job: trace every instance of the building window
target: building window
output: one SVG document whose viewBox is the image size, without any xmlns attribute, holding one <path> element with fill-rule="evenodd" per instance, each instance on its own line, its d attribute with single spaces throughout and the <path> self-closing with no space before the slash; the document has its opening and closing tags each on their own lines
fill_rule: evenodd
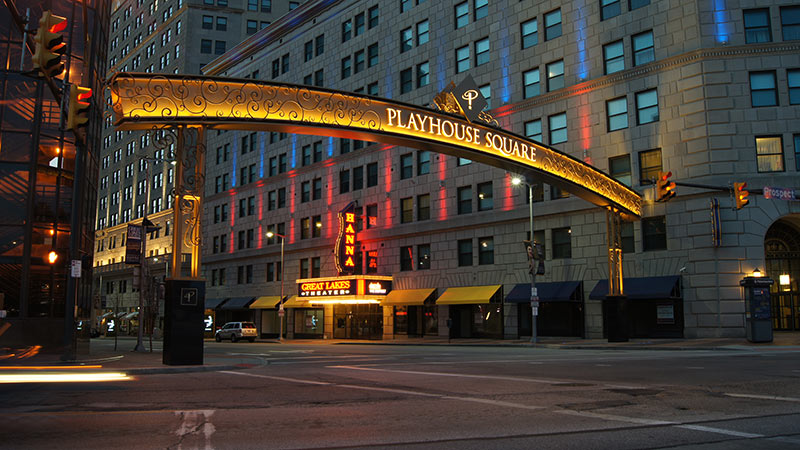
<svg viewBox="0 0 800 450">
<path fill-rule="evenodd" d="M 649 185 L 654 183 L 658 176 L 658 174 L 662 169 L 661 149 L 658 149 L 653 150 L 643 151 L 639 153 L 640 176 L 639 185 Z"/>
<path fill-rule="evenodd" d="M 549 12 L 544 15 L 545 31 L 545 41 L 549 41 L 562 35 L 562 21 L 560 8 L 559 9 Z"/>
<path fill-rule="evenodd" d="M 659 121 L 658 100 L 657 91 L 653 89 L 646 91 L 637 93 L 636 96 L 637 120 L 638 125 L 641 125 Z"/>
<path fill-rule="evenodd" d="M 365 50 L 360 50 L 355 52 L 354 57 L 354 73 L 358 73 L 364 70 L 366 64 L 365 57 Z"/>
<path fill-rule="evenodd" d="M 634 231 L 633 222 L 622 222 L 620 231 L 621 239 L 621 249 L 623 253 L 635 253 Z"/>
<path fill-rule="evenodd" d="M 216 30 L 219 31 L 226 31 L 227 29 L 227 18 L 225 17 L 219 16 L 221 17 L 216 17 Z"/>
<path fill-rule="evenodd" d="M 300 272 L 299 276 L 302 280 L 309 277 L 309 272 L 310 262 L 309 260 L 304 258 L 300 260 Z"/>
<path fill-rule="evenodd" d="M 537 142 L 542 142 L 542 130 L 541 119 L 538 119 L 530 121 L 524 123 L 525 131 L 525 136 L 530 139 Z"/>
<path fill-rule="evenodd" d="M 752 107 L 774 106 L 778 105 L 777 97 L 776 76 L 774 71 L 765 71 L 763 72 L 752 72 L 749 74 L 750 78 L 751 97 Z"/>
<path fill-rule="evenodd" d="M 624 155 L 616 157 L 609 158 L 609 175 L 618 181 L 630 187 L 632 183 L 630 157 L 629 155 Z"/>
<path fill-rule="evenodd" d="M 470 51 L 469 46 L 464 46 L 456 49 L 456 73 L 460 73 L 466 71 L 470 69 Z"/>
<path fill-rule="evenodd" d="M 793 105 L 800 104 L 800 69 L 787 70 L 787 75 L 789 94 L 789 103 Z"/>
<path fill-rule="evenodd" d="M 540 95 L 540 78 L 539 67 L 523 72 L 524 94 L 525 99 Z"/>
<path fill-rule="evenodd" d="M 487 265 L 494 264 L 493 239 L 492 237 L 485 237 L 483 238 L 479 238 L 478 242 L 479 256 L 479 265 Z"/>
<path fill-rule="evenodd" d="M 400 48 L 400 52 L 402 53 L 409 50 L 413 48 L 413 33 L 412 28 L 408 28 L 401 31 Z"/>
<path fill-rule="evenodd" d="M 493 194 L 492 181 L 488 182 L 477 184 L 478 211 L 485 211 L 493 209 Z"/>
<path fill-rule="evenodd" d="M 345 79 L 348 78 L 351 74 L 351 58 L 352 57 L 348 56 L 341 60 L 341 79 Z"/>
<path fill-rule="evenodd" d="M 780 172 L 784 171 L 784 166 L 782 140 L 781 136 L 772 136 L 770 137 L 756 137 L 757 163 L 758 172 Z"/>
<path fill-rule="evenodd" d="M 625 69 L 623 40 L 613 42 L 603 46 L 604 64 L 606 74 L 609 74 L 621 71 Z"/>
<path fill-rule="evenodd" d="M 413 221 L 413 198 L 409 197 L 401 199 L 401 223 L 409 223 Z"/>
<path fill-rule="evenodd" d="M 630 0 L 629 5 L 629 9 L 632 10 L 649 5 L 650 4 L 650 0 Z"/>
<path fill-rule="evenodd" d="M 258 22 L 255 20 L 247 20 L 246 25 L 247 23 L 247 34 L 250 35 L 255 34 L 258 30 Z"/>
<path fill-rule="evenodd" d="M 225 53 L 226 46 L 226 42 L 224 41 L 215 41 L 215 54 L 217 55 L 221 55 Z"/>
<path fill-rule="evenodd" d="M 408 68 L 401 71 L 400 76 L 400 93 L 403 94 L 410 92 L 413 88 L 413 77 L 411 68 Z"/>
<path fill-rule="evenodd" d="M 481 86 L 480 85 L 479 90 L 486 100 L 487 104 L 486 108 L 484 109 L 491 109 L 491 87 L 490 83 L 485 85 Z"/>
<path fill-rule="evenodd" d="M 412 1 L 410 0 L 400 0 L 400 12 L 402 13 L 411 9 L 412 5 Z"/>
<path fill-rule="evenodd" d="M 521 25 L 522 45 L 522 49 L 528 48 L 533 46 L 538 43 L 538 26 L 537 19 L 533 18 L 522 23 Z"/>
<path fill-rule="evenodd" d="M 430 194 L 423 194 L 417 196 L 417 221 L 430 220 Z"/>
<path fill-rule="evenodd" d="M 401 179 L 407 179 L 413 177 L 413 155 L 410 153 L 401 155 L 400 159 L 401 173 Z"/>
<path fill-rule="evenodd" d="M 562 143 L 567 141 L 567 124 L 566 113 L 562 113 L 554 115 L 548 117 L 549 127 L 550 145 L 555 144 Z"/>
<path fill-rule="evenodd" d="M 626 97 L 621 97 L 619 98 L 607 101 L 607 112 L 608 132 L 628 128 L 627 101 Z"/>
<path fill-rule="evenodd" d="M 375 27 L 379 24 L 379 7 L 380 6 L 376 5 L 368 9 L 368 28 L 371 29 Z"/>
<path fill-rule="evenodd" d="M 423 63 L 418 64 L 416 68 L 417 74 L 417 88 L 419 88 L 428 85 L 430 80 L 430 70 L 428 61 Z"/>
<path fill-rule="evenodd" d="M 349 40 L 350 40 L 352 33 L 352 24 L 351 20 L 348 20 L 342 23 L 342 41 L 343 43 Z"/>
<path fill-rule="evenodd" d="M 458 159 L 457 157 L 457 165 L 458 167 L 471 164 L 472 162 L 471 160 L 459 157 Z"/>
<path fill-rule="evenodd" d="M 783 41 L 797 40 L 800 40 L 800 6 L 787 6 L 780 8 Z"/>
<path fill-rule="evenodd" d="M 352 169 L 353 175 L 352 191 L 363 189 L 364 177 L 364 173 L 363 166 L 359 166 Z"/>
<path fill-rule="evenodd" d="M 201 24 L 202 29 L 213 29 L 213 17 L 211 16 L 203 15 L 202 18 L 202 26 Z"/>
<path fill-rule="evenodd" d="M 340 193 L 346 193 L 350 191 L 350 170 L 341 170 L 340 173 Z"/>
<path fill-rule="evenodd" d="M 212 51 L 212 40 L 202 39 L 201 42 L 201 53 L 204 54 L 210 54 Z"/>
<path fill-rule="evenodd" d="M 642 218 L 642 231 L 643 251 L 666 250 L 667 248 L 666 231 L 666 223 L 665 216 L 659 216 L 655 217 Z"/>
<path fill-rule="evenodd" d="M 306 239 L 310 238 L 311 234 L 311 219 L 307 217 L 301 219 L 300 228 L 301 234 L 300 238 L 302 239 Z"/>
<path fill-rule="evenodd" d="M 458 209 L 458 215 L 472 213 L 472 186 L 465 186 L 463 187 L 459 187 L 457 191 Z"/>
<path fill-rule="evenodd" d="M 378 185 L 378 167 L 377 163 L 368 163 L 367 166 L 367 187 L 372 187 Z"/>
<path fill-rule="evenodd" d="M 601 20 L 604 20 L 620 15 L 621 11 L 620 0 L 600 0 L 601 12 Z"/>
<path fill-rule="evenodd" d="M 422 150 L 417 152 L 417 175 L 424 175 L 430 173 L 430 152 Z"/>
<path fill-rule="evenodd" d="M 354 37 L 364 33 L 365 28 L 366 24 L 365 18 L 365 14 L 363 12 L 356 15 L 354 21 L 355 19 Z"/>
<path fill-rule="evenodd" d="M 745 33 L 745 39 L 746 43 L 756 43 L 771 42 L 771 36 L 769 12 L 769 8 L 765 8 L 761 9 L 743 10 L 743 17 Z"/>
<path fill-rule="evenodd" d="M 794 151 L 796 170 L 800 172 L 800 134 L 796 134 L 793 136 L 794 140 Z"/>
<path fill-rule="evenodd" d="M 490 60 L 490 43 L 488 37 L 487 38 L 481 39 L 475 42 L 475 50 L 476 60 L 475 67 L 488 63 Z"/>
<path fill-rule="evenodd" d="M 429 22 L 430 21 L 426 20 L 416 24 L 417 38 L 417 46 L 427 43 L 429 40 Z"/>
<path fill-rule="evenodd" d="M 413 255 L 411 246 L 405 246 L 400 248 L 400 271 L 411 271 L 413 268 Z"/>
<path fill-rule="evenodd" d="M 458 267 L 468 266 L 472 266 L 473 262 L 473 248 L 471 239 L 467 239 L 463 240 L 458 240 Z"/>
<path fill-rule="evenodd" d="M 379 48 L 377 43 L 376 43 L 369 46 L 367 50 L 368 58 L 368 67 L 372 67 L 378 64 L 379 60 Z"/>
<path fill-rule="evenodd" d="M 430 269 L 431 253 L 429 244 L 423 244 L 417 246 L 418 255 L 418 259 L 417 270 L 425 270 Z"/>
<path fill-rule="evenodd" d="M 562 60 L 547 64 L 546 68 L 547 70 L 547 81 L 548 91 L 553 91 L 564 87 L 564 64 Z"/>
<path fill-rule="evenodd" d="M 567 227 L 563 228 L 552 229 L 552 251 L 553 259 L 560 259 L 571 258 L 571 228 Z"/>
<path fill-rule="evenodd" d="M 632 40 L 634 61 L 634 66 L 642 65 L 650 62 L 655 59 L 654 48 L 654 40 L 652 30 L 632 36 Z"/>
<path fill-rule="evenodd" d="M 301 183 L 301 203 L 309 202 L 311 198 L 311 185 L 309 181 L 306 181 Z"/>
<path fill-rule="evenodd" d="M 469 22 L 469 7 L 468 2 L 458 3 L 454 8 L 455 10 L 455 28 L 457 29 L 466 26 Z"/>
</svg>

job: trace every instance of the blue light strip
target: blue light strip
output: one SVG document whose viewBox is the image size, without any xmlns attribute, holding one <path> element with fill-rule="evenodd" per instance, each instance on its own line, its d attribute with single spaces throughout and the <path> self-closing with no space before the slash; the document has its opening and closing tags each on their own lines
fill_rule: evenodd
<svg viewBox="0 0 800 450">
<path fill-rule="evenodd" d="M 715 25 L 715 34 L 717 42 L 721 44 L 728 44 L 730 39 L 730 28 L 729 13 L 726 6 L 725 0 L 713 0 L 713 14 Z"/>
<path fill-rule="evenodd" d="M 296 153 L 297 139 L 297 135 L 293 134 L 291 140 L 292 138 L 292 150 L 291 163 L 291 167 L 293 170 L 296 166 Z"/>
<path fill-rule="evenodd" d="M 502 71 L 502 84 L 500 92 L 500 98 L 503 104 L 509 103 L 510 99 L 509 74 L 510 58 L 510 53 L 511 39 L 508 31 L 507 20 L 504 20 L 505 24 L 501 28 L 501 38 L 502 46 L 500 50 Z M 506 9 L 510 10 L 511 8 Z"/>
<path fill-rule="evenodd" d="M 334 138 L 332 137 L 328 137 L 328 157 L 332 157 L 333 156 L 334 148 Z"/>
<path fill-rule="evenodd" d="M 577 14 L 576 27 L 578 32 L 577 41 L 578 57 L 579 61 L 578 72 L 579 81 L 584 81 L 589 78 L 588 56 L 586 48 L 586 30 L 588 25 L 587 16 L 587 11 L 586 0 L 580 0 L 573 3 L 576 7 Z M 578 6 L 574 4 L 578 2 Z"/>
<path fill-rule="evenodd" d="M 264 176 L 265 149 L 266 133 L 264 132 L 259 132 L 258 137 L 260 149 L 260 163 L 259 178 L 263 178 Z"/>
<path fill-rule="evenodd" d="M 239 136 L 239 132 L 234 132 L 234 137 L 232 149 L 233 157 L 233 168 L 231 176 L 231 187 L 235 187 L 237 182 L 237 175 L 238 171 L 237 166 L 237 159 L 239 151 L 238 150 Z"/>
</svg>

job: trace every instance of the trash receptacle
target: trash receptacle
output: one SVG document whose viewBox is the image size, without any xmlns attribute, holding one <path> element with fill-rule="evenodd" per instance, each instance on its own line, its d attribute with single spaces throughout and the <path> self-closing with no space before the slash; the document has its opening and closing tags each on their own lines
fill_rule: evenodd
<svg viewBox="0 0 800 450">
<path fill-rule="evenodd" d="M 746 330 L 746 336 L 748 341 L 755 343 L 767 343 L 773 341 L 773 334 L 771 312 L 770 287 L 775 281 L 765 277 L 746 277 L 740 281 L 740 285 L 744 287 Z"/>
<path fill-rule="evenodd" d="M 615 296 L 607 295 L 603 301 L 603 306 L 605 310 L 606 318 L 606 334 L 608 342 L 629 342 L 629 327 L 628 300 L 626 296 Z"/>
</svg>

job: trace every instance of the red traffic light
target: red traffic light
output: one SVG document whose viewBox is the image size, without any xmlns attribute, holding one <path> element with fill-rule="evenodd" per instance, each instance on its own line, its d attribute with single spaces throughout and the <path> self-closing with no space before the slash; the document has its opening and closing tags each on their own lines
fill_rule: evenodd
<svg viewBox="0 0 800 450">
<path fill-rule="evenodd" d="M 671 172 L 658 172 L 658 178 L 656 182 L 656 202 L 665 202 L 669 200 L 676 195 L 675 190 L 676 186 L 674 182 L 670 182 L 668 181 L 672 174 Z"/>
<path fill-rule="evenodd" d="M 732 185 L 734 185 L 735 209 L 738 210 L 745 206 L 750 202 L 747 198 L 750 192 L 744 189 L 748 186 L 746 182 L 736 182 Z"/>
</svg>

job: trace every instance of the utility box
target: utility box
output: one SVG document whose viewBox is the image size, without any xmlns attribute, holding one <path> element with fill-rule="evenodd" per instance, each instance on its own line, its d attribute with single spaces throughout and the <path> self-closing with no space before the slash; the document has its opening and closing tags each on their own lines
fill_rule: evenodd
<svg viewBox="0 0 800 450">
<path fill-rule="evenodd" d="M 204 336 L 205 280 L 187 279 L 166 279 L 163 349 L 163 365 L 203 365 Z"/>
<path fill-rule="evenodd" d="M 747 340 L 754 343 L 767 343 L 773 341 L 773 331 L 771 313 L 770 287 L 775 281 L 765 277 L 746 277 L 740 281 L 740 285 L 744 287 L 745 307 L 746 331 Z"/>
</svg>

